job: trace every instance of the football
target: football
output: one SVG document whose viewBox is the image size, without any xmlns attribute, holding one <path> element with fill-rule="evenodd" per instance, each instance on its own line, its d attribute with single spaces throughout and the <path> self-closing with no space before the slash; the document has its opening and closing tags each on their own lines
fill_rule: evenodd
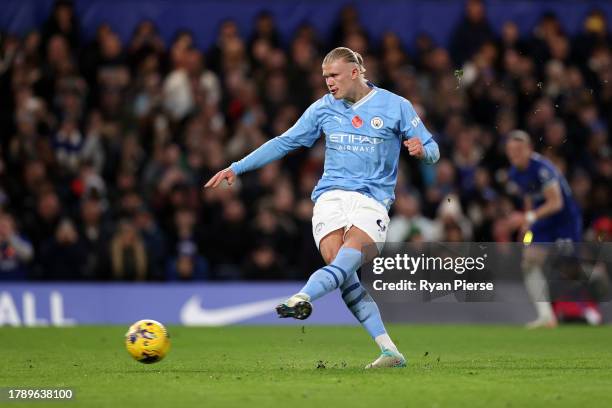
<svg viewBox="0 0 612 408">
<path fill-rule="evenodd" d="M 131 325 L 125 336 L 125 343 L 128 352 L 135 360 L 145 364 L 149 364 L 157 362 L 163 359 L 170 349 L 170 337 L 166 328 L 160 323 L 154 320 L 141 320 Z"/>
</svg>

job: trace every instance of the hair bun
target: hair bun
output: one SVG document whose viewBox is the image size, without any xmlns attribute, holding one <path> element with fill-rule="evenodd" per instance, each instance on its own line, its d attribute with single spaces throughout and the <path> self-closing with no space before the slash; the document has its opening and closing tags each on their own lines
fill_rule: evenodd
<svg viewBox="0 0 612 408">
<path fill-rule="evenodd" d="M 360 53 L 353 51 L 356 57 L 357 61 L 359 65 L 363 66 L 364 60 L 363 62 L 363 58 Z"/>
</svg>

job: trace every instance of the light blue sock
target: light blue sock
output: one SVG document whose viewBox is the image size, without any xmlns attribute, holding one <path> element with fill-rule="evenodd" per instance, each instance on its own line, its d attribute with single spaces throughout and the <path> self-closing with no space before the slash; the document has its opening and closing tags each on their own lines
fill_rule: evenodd
<svg viewBox="0 0 612 408">
<path fill-rule="evenodd" d="M 378 306 L 360 282 L 357 273 L 355 273 L 341 285 L 342 297 L 347 306 L 352 313 L 362 325 L 366 329 L 373 339 L 386 333 L 386 331 Z"/>
<path fill-rule="evenodd" d="M 312 302 L 313 301 L 338 288 L 342 287 L 346 280 L 354 275 L 362 262 L 362 252 L 352 248 L 342 247 L 335 258 L 332 263 L 318 270 L 312 274 L 306 284 L 300 292 L 309 295 Z"/>
</svg>

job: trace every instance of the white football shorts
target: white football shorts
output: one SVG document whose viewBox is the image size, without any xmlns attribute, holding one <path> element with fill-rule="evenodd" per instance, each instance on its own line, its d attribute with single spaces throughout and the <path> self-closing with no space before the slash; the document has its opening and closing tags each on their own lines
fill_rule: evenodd
<svg viewBox="0 0 612 408">
<path fill-rule="evenodd" d="M 314 239 L 318 249 L 322 238 L 332 232 L 339 229 L 343 229 L 345 234 L 353 225 L 368 234 L 377 245 L 380 252 L 386 240 L 388 224 L 390 220 L 387 209 L 383 205 L 372 198 L 357 192 L 341 190 L 332 190 L 322 194 L 317 200 L 314 207 L 312 223 Z"/>
</svg>

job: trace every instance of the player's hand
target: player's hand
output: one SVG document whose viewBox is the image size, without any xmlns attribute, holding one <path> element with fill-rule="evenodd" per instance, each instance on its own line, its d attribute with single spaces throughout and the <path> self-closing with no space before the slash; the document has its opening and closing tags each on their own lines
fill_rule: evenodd
<svg viewBox="0 0 612 408">
<path fill-rule="evenodd" d="M 526 218 L 525 213 L 516 211 L 512 213 L 509 218 L 509 222 L 512 228 L 519 231 L 519 235 L 522 236 L 530 229 L 531 225 Z"/>
<path fill-rule="evenodd" d="M 403 142 L 404 146 L 408 149 L 409 155 L 415 157 L 422 160 L 425 156 L 425 151 L 422 144 L 421 140 L 417 137 L 413 137 Z"/>
<path fill-rule="evenodd" d="M 515 230 L 521 227 L 526 223 L 524 213 L 518 211 L 514 211 L 509 217 L 509 224 L 513 230 Z"/>
<path fill-rule="evenodd" d="M 232 185 L 236 178 L 236 174 L 232 169 L 228 167 L 228 168 L 222 170 L 217 173 L 206 183 L 204 187 L 207 188 L 211 187 L 216 188 L 224 180 L 226 180 L 228 185 Z"/>
</svg>

